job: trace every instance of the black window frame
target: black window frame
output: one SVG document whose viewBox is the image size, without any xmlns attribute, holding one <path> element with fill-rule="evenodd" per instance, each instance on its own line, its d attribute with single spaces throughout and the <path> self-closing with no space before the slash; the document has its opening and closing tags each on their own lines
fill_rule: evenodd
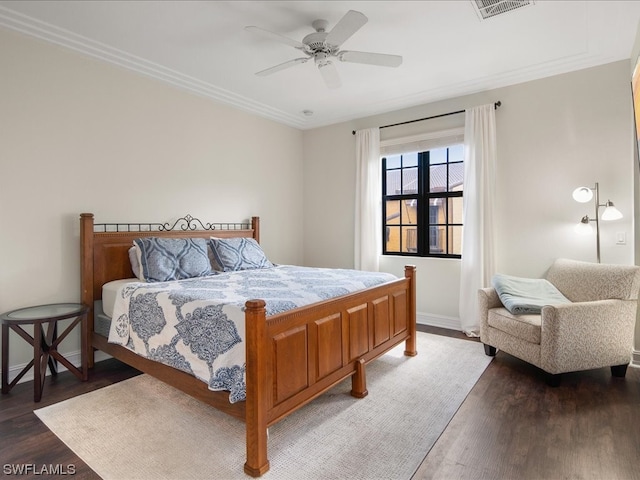
<svg viewBox="0 0 640 480">
<path fill-rule="evenodd" d="M 463 227 L 463 223 L 453 222 L 449 211 L 450 199 L 455 198 L 464 198 L 464 178 L 462 182 L 462 190 L 456 191 L 450 191 L 451 183 L 451 165 L 458 164 L 463 164 L 463 160 L 450 161 L 450 149 L 460 143 L 453 143 L 437 149 L 446 149 L 446 159 L 445 163 L 430 164 L 430 150 L 418 152 L 417 178 L 418 192 L 387 194 L 387 170 L 400 170 L 413 167 L 404 167 L 401 160 L 400 167 L 387 169 L 387 157 L 382 157 L 382 217 L 383 255 L 446 258 L 462 258 L 461 253 L 452 253 L 448 251 L 450 247 L 449 235 L 452 227 Z M 387 220 L 387 201 L 406 201 L 413 200 L 417 202 L 417 219 L 416 224 L 402 223 L 403 222 L 390 224 Z M 415 226 L 417 234 L 417 251 L 403 251 L 402 236 L 400 240 L 399 251 L 387 251 L 387 242 L 389 231 L 388 227 L 399 227 L 401 232 L 404 227 Z M 442 191 L 430 191 L 432 168 L 437 165 L 445 165 L 446 171 L 446 188 Z M 444 224 L 433 220 L 432 202 L 438 200 L 444 204 Z M 430 241 L 431 237 L 437 238 L 441 234 L 445 235 L 444 243 L 445 251 L 437 252 L 432 250 Z M 413 155 L 417 152 L 406 152 Z M 404 177 L 401 171 L 400 178 Z"/>
</svg>

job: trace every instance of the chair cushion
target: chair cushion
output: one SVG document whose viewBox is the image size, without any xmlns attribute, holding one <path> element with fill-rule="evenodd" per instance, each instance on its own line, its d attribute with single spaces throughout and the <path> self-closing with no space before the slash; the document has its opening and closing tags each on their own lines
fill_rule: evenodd
<svg viewBox="0 0 640 480">
<path fill-rule="evenodd" d="M 527 342 L 539 345 L 541 341 L 541 315 L 537 314 L 513 315 L 505 308 L 494 308 L 489 310 L 488 315 L 488 325 L 498 330 Z"/>
</svg>

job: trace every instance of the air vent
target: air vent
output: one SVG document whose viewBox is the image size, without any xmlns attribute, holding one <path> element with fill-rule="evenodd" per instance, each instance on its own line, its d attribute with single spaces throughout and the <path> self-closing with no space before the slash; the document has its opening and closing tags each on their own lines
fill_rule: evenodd
<svg viewBox="0 0 640 480">
<path fill-rule="evenodd" d="M 531 6 L 534 4 L 534 0 L 470 0 L 479 17 L 482 20 L 497 16 L 523 7 Z"/>
</svg>

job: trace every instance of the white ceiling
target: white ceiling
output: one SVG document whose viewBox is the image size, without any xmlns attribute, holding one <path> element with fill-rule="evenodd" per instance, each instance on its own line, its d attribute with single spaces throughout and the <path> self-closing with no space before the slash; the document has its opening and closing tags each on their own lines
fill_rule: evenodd
<svg viewBox="0 0 640 480">
<path fill-rule="evenodd" d="M 470 0 L 420 1 L 98 1 L 21 1 L 0 1 L 0 24 L 117 64 L 296 128 L 306 129 L 500 87 L 629 58 L 640 19 L 640 1 L 582 1 L 536 0 L 533 5 L 481 21 Z M 255 72 L 301 56 L 299 50 L 243 30 L 252 24 L 299 41 L 313 30 L 310 24 L 316 19 L 327 19 L 330 30 L 348 10 L 357 10 L 368 16 L 368 22 L 342 45 L 344 49 L 403 55 L 402 66 L 394 68 L 337 62 L 342 88 L 328 90 L 312 61 L 265 77 L 255 76 Z M 303 110 L 313 110 L 313 116 L 304 116 Z"/>
</svg>

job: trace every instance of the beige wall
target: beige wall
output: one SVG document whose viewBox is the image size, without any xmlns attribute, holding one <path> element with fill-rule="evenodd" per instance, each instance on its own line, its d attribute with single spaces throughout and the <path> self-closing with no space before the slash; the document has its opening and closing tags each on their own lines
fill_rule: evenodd
<svg viewBox="0 0 640 480">
<path fill-rule="evenodd" d="M 577 204 L 571 197 L 572 190 L 580 185 L 592 186 L 599 181 L 603 203 L 609 197 L 625 215 L 623 220 L 602 224 L 602 261 L 609 263 L 632 263 L 634 258 L 633 148 L 630 139 L 632 120 L 628 61 L 622 61 L 598 67 L 341 124 L 304 132 L 305 184 L 305 219 L 304 260 L 307 265 L 353 267 L 353 234 L 355 167 L 355 141 L 351 130 L 394 123 L 459 110 L 471 106 L 502 101 L 502 106 L 496 111 L 498 150 L 496 197 L 497 229 L 497 270 L 508 274 L 532 277 L 541 276 L 556 256 L 595 262 L 595 236 L 580 237 L 572 229 L 584 214 L 594 215 L 594 205 Z M 422 319 L 435 324 L 459 326 L 458 312 L 460 271 L 458 259 L 409 259 L 418 265 L 418 311 Z M 455 127 L 463 125 L 464 114 L 381 131 L 381 138 L 387 138 Z M 381 263 L 384 269 L 400 275 L 406 259 L 402 257 L 384 257 Z M 627 245 L 615 245 L 616 232 L 626 233 Z"/>
<path fill-rule="evenodd" d="M 32 304 L 79 300 L 79 212 L 95 212 L 97 221 L 168 221 L 189 214 L 207 221 L 243 221 L 254 215 L 261 216 L 263 248 L 275 263 L 302 263 L 302 133 L 298 130 L 253 116 L 139 75 L 11 31 L 0 29 L 0 218 L 0 312 Z M 27 364 L 32 350 L 16 335 L 12 335 L 10 365 Z M 80 350 L 77 334 L 61 349 L 70 353 Z"/>
</svg>

